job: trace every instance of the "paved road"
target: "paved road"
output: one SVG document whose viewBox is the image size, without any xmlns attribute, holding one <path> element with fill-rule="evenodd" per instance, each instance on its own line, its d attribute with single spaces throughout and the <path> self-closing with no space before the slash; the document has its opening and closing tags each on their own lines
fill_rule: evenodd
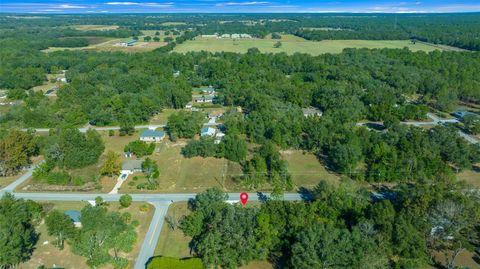
<svg viewBox="0 0 480 269">
<path fill-rule="evenodd" d="M 196 193 L 174 193 L 170 194 L 131 194 L 133 201 L 140 202 L 147 202 L 152 204 L 155 208 L 155 212 L 143 242 L 139 253 L 135 263 L 134 269 L 145 269 L 147 261 L 153 256 L 168 209 L 169 205 L 173 202 L 184 201 L 188 201 L 196 196 Z M 21 176 L 15 181 L 0 191 L 0 197 L 6 192 L 14 193 L 17 198 L 21 198 L 39 201 L 88 201 L 95 200 L 96 197 L 100 196 L 106 201 L 118 201 L 122 194 L 88 193 L 28 193 L 14 192 L 14 189 L 29 178 L 32 174 L 34 167 L 32 166 L 26 173 Z M 269 197 L 270 193 L 249 193 L 249 200 L 254 201 L 263 200 Z M 304 200 L 306 197 L 298 193 L 285 193 L 284 200 L 294 201 L 295 200 Z M 228 202 L 239 202 L 240 193 L 228 193 Z"/>
<path fill-rule="evenodd" d="M 93 129 L 99 131 L 119 130 L 121 128 L 118 126 L 108 126 L 102 127 L 91 126 L 87 127 L 83 127 L 77 129 L 81 132 L 85 133 L 88 129 Z M 166 127 L 166 124 L 153 124 L 149 125 L 137 125 L 133 127 L 136 129 L 146 129 L 150 128 L 153 129 L 162 128 Z M 36 131 L 37 132 L 49 132 L 50 128 L 24 128 L 23 131 L 32 130 L 32 129 Z M 205 123 L 202 125 L 207 126 L 216 126 L 221 124 L 219 123 Z"/>
<path fill-rule="evenodd" d="M 431 121 L 415 121 L 401 122 L 402 124 L 418 126 L 431 125 L 443 124 L 448 123 L 459 123 L 459 119 L 442 119 L 431 113 L 427 113 L 427 117 L 431 119 Z M 460 130 L 459 129 L 458 134 L 462 137 L 468 142 L 472 144 L 475 144 L 480 142 L 474 137 Z M 383 125 L 383 122 L 361 122 L 356 124 L 358 126 L 362 126 L 368 124 L 372 124 Z"/>
<path fill-rule="evenodd" d="M 17 179 L 9 185 L 4 188 L 0 190 L 0 194 L 2 194 L 2 192 L 13 192 L 15 188 L 16 188 L 32 176 L 33 171 L 38 164 L 37 165 L 33 165 L 29 168 L 28 168 L 24 174 L 23 174 Z"/>
</svg>

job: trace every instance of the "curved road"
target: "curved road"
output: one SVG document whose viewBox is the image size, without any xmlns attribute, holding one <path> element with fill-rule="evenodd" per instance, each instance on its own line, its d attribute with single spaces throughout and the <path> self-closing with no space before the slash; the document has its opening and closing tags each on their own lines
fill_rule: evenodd
<svg viewBox="0 0 480 269">
<path fill-rule="evenodd" d="M 147 202 L 151 204 L 156 208 L 151 222 L 142 244 L 140 251 L 134 265 L 134 269 L 145 269 L 148 261 L 154 254 L 155 250 L 169 205 L 173 202 L 186 201 L 195 198 L 196 193 L 174 193 L 170 194 L 131 194 L 133 201 L 140 202 Z M 35 166 L 31 166 L 27 171 L 11 184 L 0 190 L 0 197 L 6 192 L 14 193 L 15 197 L 20 198 L 41 201 L 91 201 L 100 196 L 106 201 L 118 201 L 122 194 L 88 193 L 27 193 L 15 192 L 14 189 L 27 180 L 31 176 Z M 298 200 L 304 200 L 307 198 L 303 195 L 298 193 L 286 193 L 283 199 L 291 201 Z M 269 197 L 269 193 L 249 193 L 249 200 L 254 201 L 263 200 Z M 228 193 L 228 202 L 239 202 L 240 193 Z"/>
</svg>

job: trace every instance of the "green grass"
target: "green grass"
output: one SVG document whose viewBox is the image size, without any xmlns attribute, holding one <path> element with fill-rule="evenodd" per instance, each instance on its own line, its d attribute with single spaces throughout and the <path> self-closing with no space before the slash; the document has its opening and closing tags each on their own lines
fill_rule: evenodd
<svg viewBox="0 0 480 269">
<path fill-rule="evenodd" d="M 447 48 L 433 46 L 429 44 L 421 43 L 412 44 L 409 40 L 326 40 L 317 42 L 301 39 L 289 37 L 282 38 L 281 40 L 263 39 L 223 39 L 205 38 L 197 37 L 195 39 L 176 46 L 174 52 L 185 53 L 191 51 L 228 52 L 245 53 L 250 48 L 257 47 L 261 52 L 268 53 L 273 53 L 284 52 L 288 54 L 292 54 L 297 52 L 302 53 L 308 53 L 314 55 L 318 55 L 326 53 L 341 53 L 344 48 L 366 48 L 375 49 L 388 48 L 401 49 L 406 47 L 413 51 L 424 51 L 429 52 L 435 50 L 442 50 Z M 282 42 L 282 45 L 279 49 L 272 46 L 278 41 Z"/>
<path fill-rule="evenodd" d="M 188 245 L 192 238 L 184 235 L 182 231 L 177 227 L 176 229 L 172 230 L 166 222 L 165 222 L 162 228 L 160 235 L 154 254 L 154 256 L 162 256 L 180 258 L 191 257 L 190 252 Z M 178 223 L 182 217 L 189 214 L 190 212 L 187 207 L 187 202 L 177 202 L 172 204 L 171 204 L 168 210 L 167 216 L 175 219 Z"/>
<path fill-rule="evenodd" d="M 217 187 L 230 190 L 237 190 L 238 186 L 231 180 L 231 176 L 241 174 L 241 168 L 239 164 L 222 159 L 210 157 L 208 158 L 197 157 L 191 158 L 186 158 L 181 155 L 181 148 L 185 146 L 188 141 L 182 140 L 174 143 L 167 140 L 165 142 L 158 144 L 155 153 L 148 157 L 155 161 L 159 165 L 160 176 L 158 180 L 159 184 L 159 188 L 153 191 L 141 190 L 136 189 L 137 184 L 145 181 L 141 175 L 133 187 L 127 184 L 134 179 L 131 175 L 122 186 L 120 192 L 124 193 L 141 192 L 200 192 L 212 187 Z"/>
<path fill-rule="evenodd" d="M 320 181 L 325 180 L 334 184 L 339 182 L 340 178 L 339 176 L 326 170 L 325 166 L 311 153 L 304 153 L 299 150 L 288 150 L 281 152 L 282 158 L 288 162 L 288 169 L 292 177 L 294 184 L 296 188 L 303 187 L 309 188 L 316 186 Z"/>
</svg>

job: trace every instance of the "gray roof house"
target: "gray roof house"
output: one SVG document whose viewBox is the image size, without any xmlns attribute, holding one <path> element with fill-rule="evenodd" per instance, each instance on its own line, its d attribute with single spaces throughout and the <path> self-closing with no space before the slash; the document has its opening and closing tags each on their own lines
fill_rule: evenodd
<svg viewBox="0 0 480 269">
<path fill-rule="evenodd" d="M 150 142 L 157 142 L 162 141 L 165 137 L 165 132 L 161 131 L 157 131 L 148 129 L 148 130 L 143 131 L 140 135 L 140 139 L 141 141 Z"/>
<path fill-rule="evenodd" d="M 142 166 L 143 160 L 125 160 L 122 164 L 121 174 L 131 174 L 135 172 L 141 172 L 142 170 Z"/>
<path fill-rule="evenodd" d="M 81 216 L 81 212 L 77 210 L 68 210 L 63 213 L 68 216 L 72 221 L 75 227 L 81 227 L 81 222 L 80 218 Z"/>
<path fill-rule="evenodd" d="M 478 116 L 477 114 L 467 111 L 456 111 L 452 113 L 453 116 L 459 119 L 463 119 L 466 116 L 471 115 Z"/>
</svg>

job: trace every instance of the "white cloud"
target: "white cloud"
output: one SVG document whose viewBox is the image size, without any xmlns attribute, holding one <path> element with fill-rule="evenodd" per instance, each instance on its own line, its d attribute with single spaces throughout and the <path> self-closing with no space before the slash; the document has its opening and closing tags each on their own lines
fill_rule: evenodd
<svg viewBox="0 0 480 269">
<path fill-rule="evenodd" d="M 89 8 L 86 6 L 77 5 L 67 4 L 61 4 L 57 5 L 51 5 L 49 6 L 53 8 L 64 9 L 78 9 Z"/>
<path fill-rule="evenodd" d="M 135 6 L 150 7 L 167 8 L 172 7 L 174 3 L 170 2 L 164 3 L 146 2 L 148 3 L 132 2 L 108 2 L 104 4 L 110 5 L 127 6 Z"/>
<path fill-rule="evenodd" d="M 219 7 L 224 6 L 244 6 L 257 5 L 261 5 L 270 4 L 270 2 L 260 1 L 252 1 L 250 2 L 231 2 L 219 3 L 214 6 L 217 6 Z"/>
<path fill-rule="evenodd" d="M 108 2 L 105 4 L 110 5 L 139 5 L 139 3 L 135 2 Z"/>
</svg>

